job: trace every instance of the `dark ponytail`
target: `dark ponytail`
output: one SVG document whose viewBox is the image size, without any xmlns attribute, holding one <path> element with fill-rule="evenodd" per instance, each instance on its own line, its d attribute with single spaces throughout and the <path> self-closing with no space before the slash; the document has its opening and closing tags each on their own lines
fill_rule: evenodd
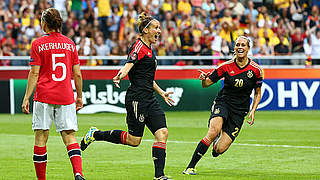
<svg viewBox="0 0 320 180">
<path fill-rule="evenodd" d="M 54 30 L 58 32 L 61 32 L 62 30 L 62 21 L 63 21 L 61 17 L 60 13 L 57 9 L 53 8 L 48 8 L 42 12 L 41 20 L 45 22 L 49 30 Z"/>
</svg>

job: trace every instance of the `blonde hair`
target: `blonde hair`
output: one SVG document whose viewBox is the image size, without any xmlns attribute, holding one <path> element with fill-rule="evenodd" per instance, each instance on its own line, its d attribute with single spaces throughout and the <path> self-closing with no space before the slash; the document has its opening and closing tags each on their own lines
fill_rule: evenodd
<svg viewBox="0 0 320 180">
<path fill-rule="evenodd" d="M 138 17 L 136 24 L 138 27 L 138 29 L 139 33 L 143 34 L 143 30 L 144 28 L 148 28 L 148 27 L 151 23 L 152 19 L 153 20 L 155 19 L 151 16 L 149 16 L 145 13 L 147 12 L 142 12 Z"/>
<path fill-rule="evenodd" d="M 247 40 L 247 45 L 250 49 L 251 47 L 250 46 L 250 42 L 251 42 L 250 38 L 245 36 L 239 36 L 235 41 L 235 45 L 237 43 L 240 38 Z"/>
</svg>

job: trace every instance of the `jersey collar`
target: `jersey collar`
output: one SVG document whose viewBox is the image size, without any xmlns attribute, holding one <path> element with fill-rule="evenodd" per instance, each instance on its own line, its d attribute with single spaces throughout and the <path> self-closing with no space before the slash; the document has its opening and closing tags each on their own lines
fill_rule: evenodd
<svg viewBox="0 0 320 180">
<path fill-rule="evenodd" d="M 234 62 L 239 69 L 242 70 L 244 69 L 250 64 L 251 60 L 252 59 L 248 58 L 248 63 L 243 67 L 242 68 L 237 64 L 236 59 L 235 57 Z"/>
</svg>

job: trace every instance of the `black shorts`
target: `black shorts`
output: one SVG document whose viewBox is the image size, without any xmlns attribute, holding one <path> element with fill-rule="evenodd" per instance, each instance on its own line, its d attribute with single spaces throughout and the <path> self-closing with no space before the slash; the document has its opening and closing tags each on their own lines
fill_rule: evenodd
<svg viewBox="0 0 320 180">
<path fill-rule="evenodd" d="M 247 112 L 234 110 L 230 108 L 228 104 L 224 102 L 220 101 L 214 101 L 211 111 L 211 115 L 210 117 L 208 127 L 210 124 L 210 120 L 215 117 L 222 117 L 223 119 L 223 123 L 222 130 L 227 133 L 232 140 L 233 142 L 235 139 L 238 135 L 241 129 L 243 122 L 244 118 L 247 114 Z"/>
<path fill-rule="evenodd" d="M 145 124 L 153 134 L 159 129 L 167 127 L 165 115 L 159 104 L 155 98 L 153 98 L 153 99 L 145 101 L 131 100 L 127 100 L 126 98 L 125 105 L 127 111 L 127 115 L 126 119 L 128 126 L 128 131 L 130 135 L 141 137 L 143 136 Z"/>
</svg>

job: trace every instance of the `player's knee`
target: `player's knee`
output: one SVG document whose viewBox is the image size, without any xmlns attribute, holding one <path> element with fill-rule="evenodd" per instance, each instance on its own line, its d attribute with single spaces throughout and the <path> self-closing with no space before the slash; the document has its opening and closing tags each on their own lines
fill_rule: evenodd
<svg viewBox="0 0 320 180">
<path fill-rule="evenodd" d="M 207 136 L 209 140 L 213 141 L 217 136 L 220 132 L 221 131 L 215 128 L 210 128 L 208 131 Z"/>
<path fill-rule="evenodd" d="M 141 142 L 141 138 L 137 138 L 130 135 L 128 137 L 127 144 L 133 147 L 138 147 L 139 146 Z"/>
<path fill-rule="evenodd" d="M 166 141 L 168 137 L 168 129 L 166 128 L 162 128 L 163 129 L 159 129 L 157 132 L 156 130 L 155 137 L 158 142 L 159 141 Z"/>
</svg>

